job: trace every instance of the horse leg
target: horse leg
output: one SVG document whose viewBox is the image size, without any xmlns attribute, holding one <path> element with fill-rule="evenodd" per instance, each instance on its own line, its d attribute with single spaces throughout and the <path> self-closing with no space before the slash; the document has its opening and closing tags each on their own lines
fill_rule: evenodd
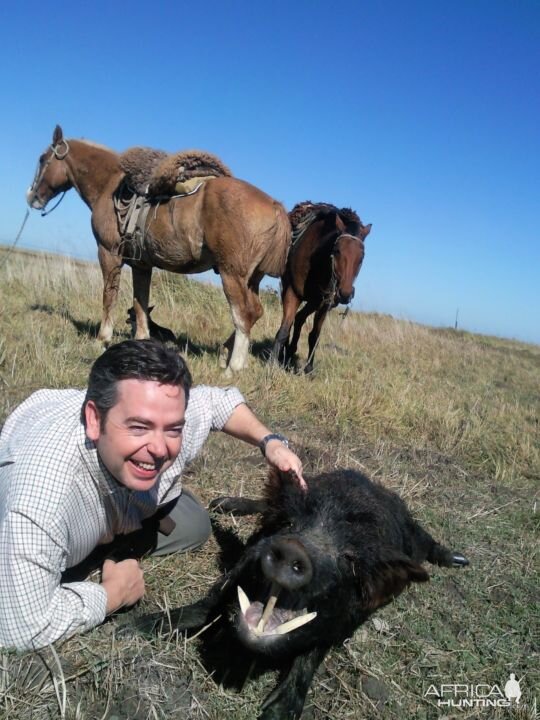
<svg viewBox="0 0 540 720">
<path fill-rule="evenodd" d="M 140 268 L 132 267 L 133 289 L 133 306 L 135 314 L 136 328 L 135 339 L 146 339 L 150 337 L 149 322 L 149 313 L 148 309 L 149 303 L 150 286 L 152 273 L 152 268 Z"/>
<path fill-rule="evenodd" d="M 250 331 L 254 323 L 262 313 L 262 307 L 254 289 L 258 285 L 251 280 L 248 284 L 243 278 L 230 275 L 222 271 L 221 274 L 223 289 L 229 303 L 235 328 L 234 339 L 234 345 L 228 363 L 226 373 L 229 377 L 234 372 L 240 371 L 246 366 L 250 339 Z"/>
<path fill-rule="evenodd" d="M 302 328 L 308 316 L 314 312 L 317 308 L 316 306 L 308 301 L 304 306 L 297 314 L 294 323 L 294 329 L 292 339 L 288 349 L 287 363 L 288 362 L 293 359 L 296 354 L 299 339 Z"/>
<path fill-rule="evenodd" d="M 317 346 L 321 330 L 328 311 L 328 306 L 324 305 L 318 309 L 315 315 L 313 323 L 313 327 L 308 337 L 308 359 L 304 369 L 304 373 L 308 374 L 313 371 L 314 356 Z"/>
<path fill-rule="evenodd" d="M 219 358 L 219 365 L 221 369 L 225 370 L 228 366 L 231 355 L 234 346 L 235 334 L 234 330 L 227 339 L 222 345 L 220 349 Z"/>
<path fill-rule="evenodd" d="M 112 341 L 113 329 L 112 311 L 118 295 L 123 260 L 121 256 L 112 253 L 106 249 L 102 245 L 98 245 L 98 257 L 103 279 L 102 314 L 102 318 L 98 335 L 98 339 L 106 346 Z"/>
<path fill-rule="evenodd" d="M 283 313 L 280 327 L 274 341 L 271 357 L 274 362 L 279 362 L 285 365 L 288 357 L 288 341 L 291 327 L 301 301 L 296 294 L 290 285 L 283 293 L 282 300 Z"/>
</svg>

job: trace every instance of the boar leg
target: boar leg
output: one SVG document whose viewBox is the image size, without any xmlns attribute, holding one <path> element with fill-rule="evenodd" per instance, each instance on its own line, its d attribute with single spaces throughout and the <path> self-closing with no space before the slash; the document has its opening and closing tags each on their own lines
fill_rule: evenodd
<svg viewBox="0 0 540 720">
<path fill-rule="evenodd" d="M 221 609 L 227 606 L 230 596 L 235 596 L 237 589 L 237 579 L 243 573 L 245 566 L 253 561 L 253 551 L 247 550 L 231 571 L 214 583 L 208 592 L 206 597 L 192 604 L 173 609 L 168 612 L 160 612 L 144 615 L 134 623 L 142 633 L 146 633 L 175 631 L 173 630 L 186 631 L 200 628 L 212 621 L 221 613 Z"/>
<path fill-rule="evenodd" d="M 413 522 L 410 528 L 412 532 L 411 535 L 413 543 L 413 555 L 414 559 L 422 561 L 426 559 L 431 563 L 441 566 L 450 567 L 464 567 L 469 565 L 468 559 L 459 552 L 453 551 L 435 541 L 431 535 L 417 522 Z"/>
<path fill-rule="evenodd" d="M 296 720 L 301 716 L 306 696 L 316 671 L 329 649 L 325 647 L 318 647 L 308 652 L 298 656 L 294 659 L 288 672 L 284 678 L 268 696 L 263 703 L 262 710 L 259 720 Z"/>
<path fill-rule="evenodd" d="M 170 632 L 176 630 L 183 631 L 196 629 L 205 625 L 212 609 L 214 604 L 206 598 L 193 604 L 170 610 L 170 612 L 160 612 L 147 614 L 136 620 L 135 624 L 139 631 L 145 634 L 157 632 Z"/>
<path fill-rule="evenodd" d="M 210 502 L 209 509 L 215 512 L 224 513 L 233 513 L 239 516 L 263 513 L 267 508 L 267 501 L 260 499 L 254 499 L 238 497 L 224 496 L 226 497 L 218 497 Z"/>
</svg>

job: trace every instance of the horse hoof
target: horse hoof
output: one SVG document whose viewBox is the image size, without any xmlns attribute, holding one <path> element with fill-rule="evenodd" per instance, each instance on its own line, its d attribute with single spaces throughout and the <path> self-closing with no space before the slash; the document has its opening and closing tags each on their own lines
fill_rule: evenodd
<svg viewBox="0 0 540 720">
<path fill-rule="evenodd" d="M 221 369 L 226 370 L 228 366 L 228 362 L 229 352 L 227 348 L 223 346 L 220 348 L 218 364 Z"/>
</svg>

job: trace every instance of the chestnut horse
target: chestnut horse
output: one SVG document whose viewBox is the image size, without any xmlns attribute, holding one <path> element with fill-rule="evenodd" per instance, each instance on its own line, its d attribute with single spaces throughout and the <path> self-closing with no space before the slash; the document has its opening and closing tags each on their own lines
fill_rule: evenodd
<svg viewBox="0 0 540 720">
<path fill-rule="evenodd" d="M 332 205 L 323 203 L 314 204 L 308 201 L 295 205 L 289 216 L 293 232 L 293 241 L 282 280 L 282 297 L 283 313 L 282 322 L 274 342 L 272 357 L 287 366 L 294 359 L 302 327 L 309 315 L 315 313 L 313 326 L 308 338 L 308 359 L 303 371 L 308 374 L 313 370 L 314 354 L 323 324 L 328 311 L 340 304 L 349 304 L 354 296 L 354 284 L 364 257 L 364 241 L 371 229 L 371 224 L 364 226 L 355 212 L 347 208 L 339 209 Z M 288 342 L 290 331 L 294 320 L 293 341 Z M 305 306 L 297 313 L 300 304 L 305 301 Z"/>
<path fill-rule="evenodd" d="M 134 248 L 121 235 L 115 211 L 115 198 L 125 174 L 121 167 L 119 154 L 100 145 L 82 140 L 66 140 L 58 125 L 53 132 L 52 143 L 41 156 L 33 183 L 27 193 L 28 205 L 41 211 L 53 197 L 74 187 L 82 199 L 90 207 L 92 228 L 98 247 L 98 256 L 103 277 L 103 313 L 98 338 L 107 345 L 111 340 L 113 328 L 111 311 L 118 295 L 121 268 L 124 263 L 132 267 L 134 307 L 136 315 L 136 339 L 149 337 L 148 305 L 152 268 L 157 267 L 177 273 L 198 273 L 214 268 L 221 276 L 224 292 L 229 303 L 235 330 L 225 344 L 228 355 L 220 360 L 229 373 L 245 368 L 249 347 L 250 330 L 263 312 L 258 294 L 260 281 L 265 274 L 278 277 L 283 273 L 290 242 L 290 226 L 286 212 L 281 204 L 247 182 L 228 176 L 215 178 L 205 183 L 193 194 L 156 199 L 147 216 L 142 247 Z"/>
</svg>

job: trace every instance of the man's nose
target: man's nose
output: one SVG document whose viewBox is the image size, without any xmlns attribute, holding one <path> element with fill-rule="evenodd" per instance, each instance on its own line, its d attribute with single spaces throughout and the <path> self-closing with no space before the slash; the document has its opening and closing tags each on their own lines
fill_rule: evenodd
<svg viewBox="0 0 540 720">
<path fill-rule="evenodd" d="M 162 432 L 154 432 L 150 441 L 148 444 L 148 450 L 153 456 L 161 458 L 166 457 L 168 453 L 168 448 L 165 436 Z"/>
</svg>

